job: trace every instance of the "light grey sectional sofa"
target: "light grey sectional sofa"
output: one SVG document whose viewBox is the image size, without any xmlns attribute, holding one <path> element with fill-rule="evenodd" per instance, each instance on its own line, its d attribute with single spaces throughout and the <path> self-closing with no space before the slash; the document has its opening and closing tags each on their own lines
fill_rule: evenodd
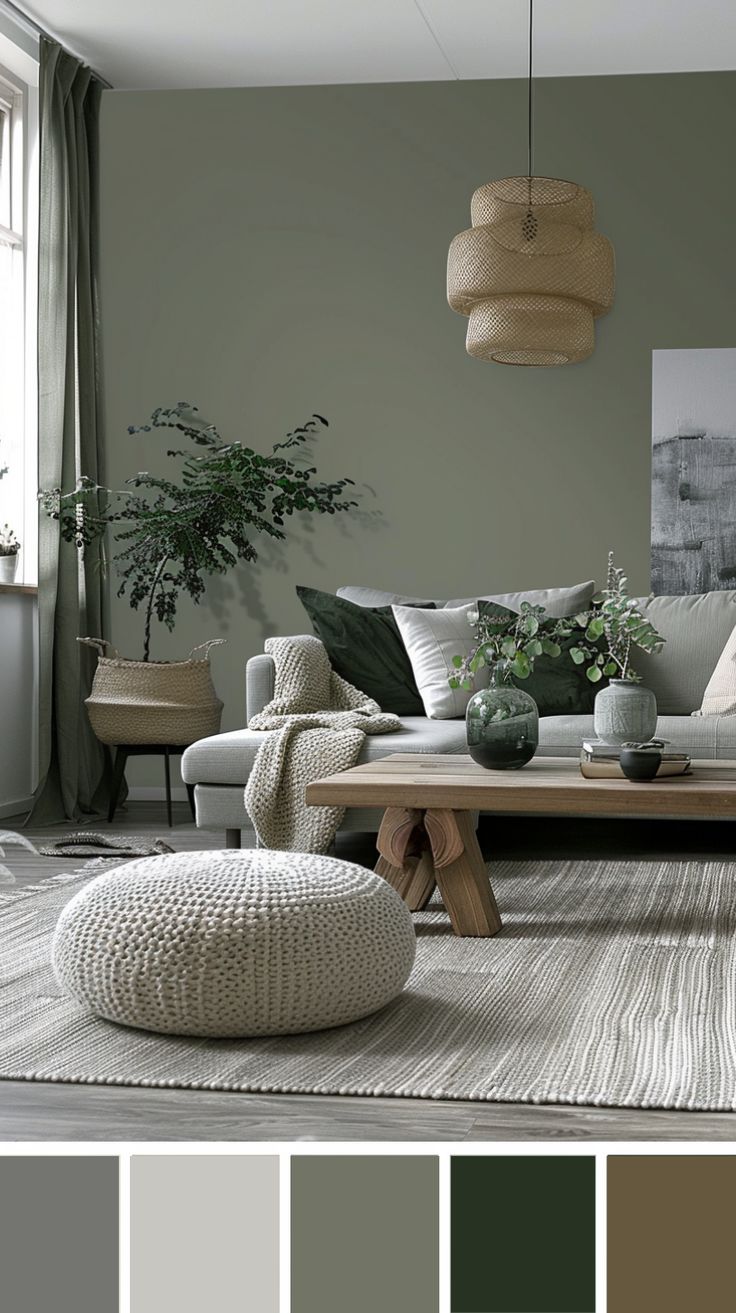
<svg viewBox="0 0 736 1313">
<path fill-rule="evenodd" d="M 659 713 L 657 735 L 697 758 L 736 758 L 736 716 L 697 716 L 707 684 L 736 622 L 736 591 L 724 591 L 684 597 L 661 597 L 643 602 L 653 623 L 667 641 L 661 653 L 654 655 L 638 654 L 634 665 L 657 698 Z M 253 832 L 243 801 L 244 788 L 264 734 L 242 728 L 201 740 L 187 749 L 182 760 L 183 781 L 194 786 L 198 826 L 226 832 L 228 844 L 239 844 L 241 831 Z M 376 760 L 394 752 L 461 753 L 466 750 L 464 720 L 433 720 L 420 716 L 402 717 L 402 732 L 366 738 L 360 761 Z M 577 757 L 583 737 L 593 737 L 593 716 L 568 715 L 540 718 L 540 754 Z M 246 725 L 273 697 L 274 666 L 271 657 L 263 654 L 252 657 L 246 665 Z M 370 589 L 344 589 L 338 593 L 359 604 L 374 606 L 409 600 Z M 377 830 L 380 813 L 363 809 L 347 811 L 342 828 L 352 830 Z"/>
</svg>

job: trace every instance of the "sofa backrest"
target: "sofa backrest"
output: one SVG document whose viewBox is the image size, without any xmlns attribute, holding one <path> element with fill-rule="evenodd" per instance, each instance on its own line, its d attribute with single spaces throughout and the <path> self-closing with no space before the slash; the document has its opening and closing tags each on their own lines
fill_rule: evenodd
<svg viewBox="0 0 736 1313">
<path fill-rule="evenodd" d="M 591 580 L 573 586 L 522 591 L 498 594 L 487 594 L 477 599 L 471 598 L 453 599 L 446 603 L 446 607 L 455 608 L 476 600 L 493 602 L 515 612 L 520 612 L 522 602 L 543 606 L 548 616 L 555 618 L 567 618 L 589 608 L 595 591 L 595 582 Z"/>
<path fill-rule="evenodd" d="M 589 607 L 595 590 L 595 581 L 588 581 L 575 586 L 494 594 L 479 594 L 469 597 L 448 600 L 444 599 L 411 597 L 361 586 L 344 586 L 337 589 L 337 595 L 360 606 L 377 607 L 392 605 L 418 605 L 431 602 L 438 608 L 456 608 L 480 600 L 495 602 L 517 612 L 522 602 L 527 601 L 534 605 L 543 605 L 549 615 L 556 618 L 570 616 Z"/>
<path fill-rule="evenodd" d="M 736 624 L 736 591 L 724 590 L 695 595 L 654 597 L 638 599 L 642 609 L 659 632 L 667 641 L 659 653 L 648 654 L 635 650 L 632 659 L 633 668 L 641 675 L 643 683 L 655 693 L 659 713 L 663 715 L 687 715 L 700 708 L 704 692 L 727 640 Z"/>
</svg>

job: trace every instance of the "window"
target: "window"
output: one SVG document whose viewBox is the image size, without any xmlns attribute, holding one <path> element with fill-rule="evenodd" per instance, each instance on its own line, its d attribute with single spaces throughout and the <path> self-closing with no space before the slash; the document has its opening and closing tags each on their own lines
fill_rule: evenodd
<svg viewBox="0 0 736 1313">
<path fill-rule="evenodd" d="M 21 543 L 18 581 L 35 582 L 37 569 L 36 454 L 36 425 L 37 421 L 35 352 L 36 300 L 35 206 L 38 192 L 31 182 L 31 161 L 35 161 L 35 97 L 28 86 L 0 66 L 0 527 L 8 524 Z"/>
</svg>

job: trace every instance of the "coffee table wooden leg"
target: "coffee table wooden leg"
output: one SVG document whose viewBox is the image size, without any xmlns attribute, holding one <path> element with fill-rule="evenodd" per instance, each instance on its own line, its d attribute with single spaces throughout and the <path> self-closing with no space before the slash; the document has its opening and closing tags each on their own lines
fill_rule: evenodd
<svg viewBox="0 0 736 1313">
<path fill-rule="evenodd" d="M 502 923 L 470 813 L 440 809 L 428 809 L 425 815 L 424 822 L 432 847 L 437 885 L 455 933 L 464 936 L 492 936 L 500 930 Z"/>
<path fill-rule="evenodd" d="M 377 873 L 384 877 L 401 896 L 412 911 L 423 910 L 430 898 L 435 886 L 435 874 L 433 857 L 423 824 L 423 812 L 418 809 L 388 808 L 384 814 L 377 840 L 379 856 L 375 869 Z"/>
</svg>

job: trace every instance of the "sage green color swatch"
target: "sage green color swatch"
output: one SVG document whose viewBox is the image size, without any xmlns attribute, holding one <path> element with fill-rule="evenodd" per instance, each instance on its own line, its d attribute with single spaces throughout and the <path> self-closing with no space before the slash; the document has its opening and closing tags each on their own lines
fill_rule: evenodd
<svg viewBox="0 0 736 1313">
<path fill-rule="evenodd" d="M 131 1313 L 227 1313 L 279 1313 L 279 1162 L 275 1156 L 209 1155 L 134 1156 L 131 1161 Z"/>
<path fill-rule="evenodd" d="M 595 1313 L 595 1157 L 470 1156 L 452 1158 L 451 1166 L 451 1313 Z"/>
<path fill-rule="evenodd" d="M 119 1313 L 119 1262 L 118 1157 L 4 1156 L 0 1158 L 0 1307 L 8 1313 L 107 1313 Z"/>
<path fill-rule="evenodd" d="M 439 1223 L 438 1158 L 433 1156 L 366 1156 L 292 1157 L 291 1186 L 291 1313 L 438 1313 Z"/>
</svg>

